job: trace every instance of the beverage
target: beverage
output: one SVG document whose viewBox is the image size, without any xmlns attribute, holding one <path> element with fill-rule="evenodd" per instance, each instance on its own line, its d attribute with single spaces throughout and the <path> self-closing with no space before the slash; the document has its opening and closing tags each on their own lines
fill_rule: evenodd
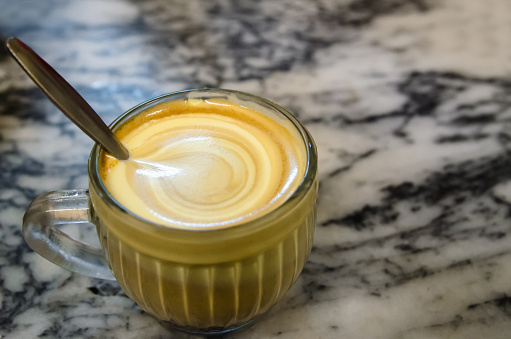
<svg viewBox="0 0 511 339">
<path fill-rule="evenodd" d="M 127 161 L 119 161 L 109 156 L 97 145 L 93 147 L 89 161 L 89 190 L 58 191 L 39 196 L 28 208 L 24 218 L 23 231 L 27 243 L 40 254 L 57 264 L 76 272 L 106 279 L 115 278 L 127 295 L 143 309 L 166 323 L 185 331 L 208 334 L 225 333 L 246 325 L 281 299 L 300 274 L 312 246 L 317 192 L 317 158 L 315 145 L 310 135 L 296 119 L 282 108 L 266 100 L 246 93 L 214 89 L 172 93 L 136 106 L 121 116 L 111 127 L 118 137 L 127 144 L 131 158 Z M 54 225 L 69 223 L 95 223 L 102 251 L 68 238 L 58 231 Z"/>
<path fill-rule="evenodd" d="M 107 154 L 103 156 L 100 170 L 102 179 L 107 189 L 119 203 L 138 216 L 159 224 L 179 228 L 203 228 L 214 229 L 230 227 L 255 219 L 281 205 L 295 190 L 302 180 L 306 165 L 305 145 L 298 143 L 288 129 L 266 115 L 223 99 L 200 100 L 196 99 L 188 100 L 184 99 L 161 103 L 142 112 L 118 128 L 116 134 L 127 147 L 130 153 L 130 160 L 120 161 Z"/>
</svg>

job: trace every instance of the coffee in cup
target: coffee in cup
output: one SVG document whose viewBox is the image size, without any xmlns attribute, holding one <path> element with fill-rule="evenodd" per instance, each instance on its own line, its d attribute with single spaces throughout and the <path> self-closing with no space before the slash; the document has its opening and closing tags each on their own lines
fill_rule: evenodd
<svg viewBox="0 0 511 339">
<path fill-rule="evenodd" d="M 127 295 L 146 311 L 171 326 L 190 333 L 222 334 L 245 326 L 280 300 L 298 277 L 311 250 L 315 221 L 317 186 L 317 154 L 313 139 L 299 121 L 283 108 L 265 99 L 246 93 L 216 89 L 177 92 L 159 97 L 132 108 L 114 122 L 110 127 L 129 149 L 131 157 L 128 161 L 117 161 L 95 144 L 89 159 L 89 189 L 51 192 L 35 198 L 24 216 L 23 233 L 28 244 L 48 260 L 73 271 L 104 279 L 116 279 Z M 58 230 L 57 225 L 90 222 L 95 224 L 101 245 L 100 249 L 73 240 Z"/>
<path fill-rule="evenodd" d="M 139 216 L 153 222 L 175 228 L 199 228 L 216 229 L 234 226 L 254 219 L 273 210 L 290 197 L 300 183 L 306 168 L 306 156 L 305 145 L 299 144 L 289 130 L 278 122 L 257 111 L 223 99 L 200 100 L 196 99 L 183 99 L 158 104 L 137 115 L 117 128 L 116 134 L 130 152 L 130 160 L 119 161 L 104 151 L 100 166 L 101 178 L 109 193 L 122 205 Z"/>
</svg>

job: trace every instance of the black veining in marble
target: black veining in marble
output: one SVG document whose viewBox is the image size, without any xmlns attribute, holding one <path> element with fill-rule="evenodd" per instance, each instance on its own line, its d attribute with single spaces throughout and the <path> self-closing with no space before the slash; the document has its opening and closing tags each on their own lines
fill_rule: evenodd
<svg viewBox="0 0 511 339">
<path fill-rule="evenodd" d="M 510 332 L 511 258 L 510 236 L 511 212 L 510 155 L 511 83 L 506 65 L 508 47 L 506 19 L 511 13 L 507 0 L 495 0 L 486 4 L 457 0 L 237 1 L 75 1 L 0 1 L 0 42 L 15 34 L 27 42 L 69 80 L 108 123 L 131 106 L 167 92 L 197 87 L 224 87 L 252 92 L 267 97 L 290 110 L 309 128 L 318 145 L 320 160 L 320 193 L 318 199 L 318 221 L 313 250 L 303 272 L 293 289 L 259 324 L 242 335 L 248 338 L 432 338 L 507 338 Z M 48 190 L 86 187 L 87 156 L 92 143 L 62 115 L 24 75 L 4 48 L 0 48 L 0 321 L 1 338 L 100 337 L 104 338 L 167 337 L 168 332 L 127 297 L 117 284 L 68 273 L 37 257 L 21 238 L 21 216 L 32 199 Z M 71 229 L 66 230 L 87 238 L 93 231 Z"/>
</svg>

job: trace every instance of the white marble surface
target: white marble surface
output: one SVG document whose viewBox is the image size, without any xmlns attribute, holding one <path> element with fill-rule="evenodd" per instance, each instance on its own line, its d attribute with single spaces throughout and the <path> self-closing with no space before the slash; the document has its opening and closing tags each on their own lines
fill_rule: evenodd
<svg viewBox="0 0 511 339">
<path fill-rule="evenodd" d="M 239 336 L 245 338 L 510 338 L 511 328 L 511 162 L 509 154 L 511 118 L 511 3 L 507 0 L 390 0 L 176 1 L 80 0 L 16 1 L 0 0 L 0 42 L 14 34 L 29 44 L 69 80 L 108 123 L 132 105 L 166 92 L 203 86 L 244 90 L 272 99 L 295 113 L 309 128 L 319 147 L 321 184 L 318 201 L 318 220 L 313 251 L 299 280 L 284 299 L 257 326 Z M 0 50 L 0 332 L 1 338 L 165 338 L 174 336 L 127 298 L 117 284 L 75 275 L 47 262 L 28 248 L 21 236 L 21 218 L 31 199 L 48 190 L 87 187 L 86 162 L 92 143 L 47 100 L 1 47 Z M 95 241 L 92 228 L 84 231 L 72 226 L 65 229 L 72 236 Z"/>
</svg>

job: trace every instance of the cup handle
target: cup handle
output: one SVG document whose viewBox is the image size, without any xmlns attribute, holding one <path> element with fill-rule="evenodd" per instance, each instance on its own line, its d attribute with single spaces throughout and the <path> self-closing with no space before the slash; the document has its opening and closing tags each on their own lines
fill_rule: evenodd
<svg viewBox="0 0 511 339">
<path fill-rule="evenodd" d="M 115 280 L 110 270 L 101 248 L 96 248 L 73 239 L 58 229 L 55 225 L 72 224 L 83 224 L 90 223 L 89 204 L 89 197 L 88 190 L 64 190 L 44 194 L 36 198 L 29 206 L 23 218 L 23 236 L 30 247 L 39 254 L 48 260 L 71 271 L 97 278 Z"/>
</svg>

